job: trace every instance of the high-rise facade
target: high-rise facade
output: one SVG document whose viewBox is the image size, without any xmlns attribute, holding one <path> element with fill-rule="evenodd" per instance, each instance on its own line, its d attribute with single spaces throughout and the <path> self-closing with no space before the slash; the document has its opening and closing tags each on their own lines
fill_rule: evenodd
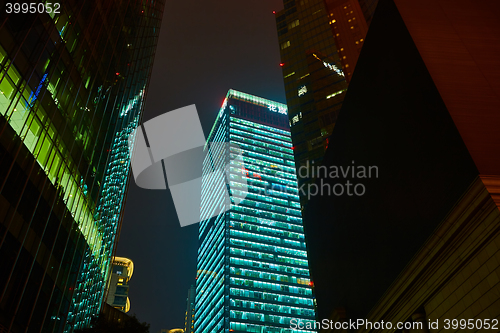
<svg viewBox="0 0 500 333">
<path fill-rule="evenodd" d="M 293 144 L 297 167 L 310 167 L 314 164 L 321 164 L 326 149 L 330 143 L 329 139 L 334 127 L 368 29 L 365 17 L 358 0 L 284 0 L 284 10 L 275 13 L 280 47 L 281 61 Z M 313 178 L 299 175 L 299 185 L 311 183 Z M 308 199 L 302 195 L 301 200 L 302 205 L 306 205 Z M 374 6 L 373 1 L 366 5 Z"/>
<path fill-rule="evenodd" d="M 203 163 L 203 173 L 199 235 L 198 268 L 195 306 L 196 310 L 194 327 L 196 333 L 213 332 L 299 332 L 293 328 L 293 322 L 310 323 L 315 320 L 314 299 L 309 273 L 307 253 L 303 230 L 294 160 L 286 105 L 230 89 L 225 99 L 207 140 L 206 150 L 207 154 Z M 225 169 L 226 177 L 211 171 Z"/>
<path fill-rule="evenodd" d="M 106 302 L 110 305 L 121 311 L 126 312 L 130 311 L 130 301 L 128 297 L 129 287 L 129 282 L 133 274 L 134 268 L 133 260 L 122 257 L 114 257 L 112 263 L 111 272 L 108 284 Z"/>
<path fill-rule="evenodd" d="M 196 287 L 193 285 L 189 288 L 186 303 L 185 324 L 184 332 L 187 333 L 193 333 L 194 331 L 194 325 L 195 305 Z"/>
<path fill-rule="evenodd" d="M 119 229 L 129 175 L 128 136 L 140 122 L 162 16 L 164 1 L 67 1 L 50 6 L 39 4 L 34 14 L 3 10 L 0 17 L 0 329 L 10 332 L 60 332 L 85 327 L 100 310 Z"/>
</svg>

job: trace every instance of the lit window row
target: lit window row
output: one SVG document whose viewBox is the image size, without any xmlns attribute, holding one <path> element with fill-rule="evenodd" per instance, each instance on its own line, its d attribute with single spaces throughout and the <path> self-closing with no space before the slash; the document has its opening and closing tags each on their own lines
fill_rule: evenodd
<svg viewBox="0 0 500 333">
<path fill-rule="evenodd" d="M 284 184 L 290 185 L 295 187 L 297 186 L 297 182 L 294 178 L 294 180 L 287 179 L 282 177 L 278 177 L 271 175 L 263 174 L 265 173 L 252 172 L 251 175 L 254 178 L 256 178 L 264 180 L 268 180 Z M 230 170 L 236 174 L 243 174 L 249 176 L 250 174 L 247 169 L 243 168 L 239 168 L 231 167 Z"/>
<path fill-rule="evenodd" d="M 230 122 L 230 128 L 234 128 L 250 133 L 262 135 L 279 140 L 282 142 L 291 142 L 290 134 L 288 132 L 287 135 L 282 135 L 266 131 L 261 130 L 256 128 L 242 125 L 234 122 Z"/>
<path fill-rule="evenodd" d="M 301 224 L 302 219 L 298 217 L 269 212 L 258 209 L 244 207 L 237 205 L 231 205 L 231 210 L 236 212 L 240 212 L 246 214 L 269 219 L 274 219 L 279 221 L 296 223 Z"/>
<path fill-rule="evenodd" d="M 239 239 L 231 238 L 230 240 L 230 244 L 247 248 L 258 250 L 268 251 L 273 252 L 302 257 L 307 257 L 307 253 L 301 253 L 306 251 L 300 251 L 282 247 L 265 244 L 248 241 Z"/>
<path fill-rule="evenodd" d="M 276 176 L 281 178 L 285 178 L 293 180 L 296 180 L 296 175 L 293 173 L 282 171 L 278 169 L 277 165 L 274 164 L 269 168 L 258 165 L 248 163 L 244 163 L 240 160 L 232 160 L 231 159 L 230 164 L 240 169 L 244 168 L 248 170 L 260 172 L 265 174 L 268 175 Z"/>
<path fill-rule="evenodd" d="M 275 327 L 259 325 L 245 323 L 231 322 L 230 326 L 231 330 L 239 331 L 243 332 L 260 333 L 264 332 L 269 333 L 316 333 L 316 331 L 297 330 L 289 328 Z"/>
<path fill-rule="evenodd" d="M 271 137 L 262 136 L 254 133 L 250 133 L 245 131 L 239 130 L 235 128 L 230 128 L 230 133 L 238 134 L 239 135 L 264 141 L 291 148 L 292 147 L 292 143 L 287 141 L 277 140 Z"/>
<path fill-rule="evenodd" d="M 247 143 L 252 145 L 256 145 L 265 148 L 272 149 L 288 153 L 293 154 L 293 150 L 289 148 L 284 147 L 273 144 L 267 143 L 260 141 L 247 138 L 234 134 L 230 134 L 230 139 L 238 140 L 238 141 Z"/>
<path fill-rule="evenodd" d="M 243 223 L 234 221 L 230 221 L 230 226 L 244 230 L 257 232 L 265 234 L 269 234 L 278 236 L 283 237 L 293 238 L 303 240 L 304 236 L 303 234 L 286 231 L 278 229 L 270 228 L 262 226 L 255 225 L 247 223 Z"/>
<path fill-rule="evenodd" d="M 239 174 L 231 173 L 229 176 L 230 179 L 243 184 L 247 184 L 256 185 L 262 189 L 258 193 L 267 193 L 270 189 L 290 194 L 290 193 L 295 195 L 298 194 L 298 187 L 294 184 L 289 184 L 290 181 L 280 178 L 275 179 L 282 184 L 273 183 L 253 178 L 246 177 L 245 175 L 241 176 Z M 286 183 L 288 185 L 282 185 Z"/>
<path fill-rule="evenodd" d="M 245 289 L 241 289 L 232 287 L 230 290 L 230 295 L 245 297 L 264 300 L 268 301 L 288 303 L 291 304 L 299 304 L 304 305 L 313 306 L 313 302 L 312 298 L 308 298 L 278 294 L 268 292 L 264 292 L 256 291 Z"/>
<path fill-rule="evenodd" d="M 252 193 L 234 189 L 231 189 L 231 195 L 232 195 L 243 198 L 249 198 L 249 199 L 265 201 L 274 204 L 278 204 L 280 205 L 296 207 L 297 206 L 292 205 L 292 202 L 270 196 L 266 196 L 259 194 Z"/>
<path fill-rule="evenodd" d="M 231 197 L 231 203 L 248 207 L 260 209 L 264 209 L 270 211 L 285 214 L 290 214 L 296 216 L 301 216 L 301 211 L 291 208 L 287 208 L 266 203 L 255 201 L 248 199 L 242 199 Z"/>
<path fill-rule="evenodd" d="M 236 299 L 230 299 L 230 305 L 234 307 L 242 308 L 246 308 L 259 310 L 273 312 L 304 316 L 313 317 L 316 315 L 313 309 L 306 308 L 302 308 L 291 306 L 277 304 L 257 302 L 258 301 L 251 301 Z"/>
<path fill-rule="evenodd" d="M 263 154 L 246 150 L 244 149 L 237 149 L 233 147 L 230 148 L 230 149 L 232 153 L 241 154 L 245 156 L 249 156 L 275 162 L 285 164 L 284 160 L 280 158 L 278 158 Z"/>
<path fill-rule="evenodd" d="M 316 333 L 316 331 L 304 330 L 298 330 L 289 328 L 285 328 L 265 326 L 246 323 L 232 322 L 230 324 L 230 329 L 232 330 L 245 332 L 258 333 L 263 333 L 261 332 L 270 333 Z"/>
<path fill-rule="evenodd" d="M 230 248 L 230 253 L 236 255 L 244 257 L 248 257 L 256 259 L 261 259 L 270 260 L 287 264 L 305 266 L 307 268 L 308 264 L 307 260 L 298 259 L 271 254 L 253 251 L 233 248 Z"/>
<path fill-rule="evenodd" d="M 265 161 L 259 160 L 244 156 L 242 157 L 239 156 L 234 154 L 231 154 L 231 159 L 236 160 L 242 160 L 247 163 L 253 163 L 253 164 L 265 166 L 273 168 L 277 168 L 277 169 L 295 174 L 295 168 L 287 167 L 289 166 L 280 165 L 276 165 L 276 164 Z"/>
<path fill-rule="evenodd" d="M 293 224 L 270 220 L 253 216 L 246 215 L 237 213 L 235 212 L 231 212 L 230 215 L 231 218 L 246 222 L 250 222 L 258 224 L 264 225 L 281 228 L 294 231 L 303 232 L 303 228 L 302 225 Z"/>
<path fill-rule="evenodd" d="M 237 265 L 250 267 L 270 270 L 274 271 L 301 275 L 305 276 L 309 276 L 309 271 L 306 269 L 282 265 L 265 262 L 251 260 L 247 259 L 231 257 L 229 263 Z"/>
<path fill-rule="evenodd" d="M 297 241 L 284 238 L 283 239 L 249 232 L 237 230 L 231 230 L 231 235 L 233 235 L 247 239 L 252 239 L 266 241 L 278 244 L 282 244 L 296 247 L 305 248 L 305 243 Z M 301 253 L 299 256 L 307 257 L 306 251 L 300 251 L 297 253 Z"/>
<path fill-rule="evenodd" d="M 282 316 L 274 315 L 259 313 L 243 311 L 231 310 L 230 313 L 230 317 L 233 318 L 246 320 L 257 321 L 272 323 L 278 324 L 282 324 L 290 326 L 290 321 L 295 318 Z M 309 327 L 314 327 L 314 321 L 307 319 L 300 319 L 304 324 L 309 323 Z"/>
<path fill-rule="evenodd" d="M 253 122 L 243 119 L 232 117 L 231 116 L 230 120 L 241 124 L 251 126 L 268 131 L 277 133 L 282 134 L 288 136 L 290 136 L 290 131 L 283 130 L 276 128 L 268 126 Z"/>
<path fill-rule="evenodd" d="M 296 194 L 288 193 L 285 191 L 270 190 L 268 184 L 263 184 L 259 181 L 256 185 L 261 185 L 259 186 L 255 186 L 251 184 L 255 182 L 249 182 L 253 179 L 249 179 L 246 184 L 241 182 L 240 178 L 237 179 L 240 181 L 230 181 L 230 187 L 236 189 L 240 189 L 252 193 L 265 195 L 274 197 L 287 199 L 291 204 L 296 202 L 300 199 Z M 272 187 L 280 190 L 283 186 L 277 187 L 276 184 L 273 184 Z M 299 207 L 301 206 L 291 205 L 295 207 Z"/>
<path fill-rule="evenodd" d="M 291 276 L 271 273 L 246 269 L 231 267 L 230 270 L 231 274 L 240 275 L 250 277 L 270 280 L 291 283 L 295 283 L 305 285 L 310 285 L 310 280 L 306 278 L 298 278 L 295 276 Z"/>
<path fill-rule="evenodd" d="M 254 146 L 255 145 L 249 145 L 245 143 L 241 142 L 235 142 L 237 145 L 248 150 L 249 150 L 261 153 L 267 155 L 294 160 L 294 156 L 289 154 L 283 153 L 268 149 Z"/>
</svg>

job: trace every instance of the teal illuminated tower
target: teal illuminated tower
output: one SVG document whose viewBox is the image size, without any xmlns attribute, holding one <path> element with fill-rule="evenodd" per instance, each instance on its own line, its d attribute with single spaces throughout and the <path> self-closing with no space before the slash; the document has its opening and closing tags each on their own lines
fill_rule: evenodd
<svg viewBox="0 0 500 333">
<path fill-rule="evenodd" d="M 78 1 L 40 2 L 28 12 L 1 10 L 0 18 L 0 332 L 69 332 L 89 326 L 92 318 L 99 314 L 105 295 L 105 289 L 120 230 L 130 170 L 129 135 L 140 123 L 152 68 L 165 1 L 135 0 Z"/>
<path fill-rule="evenodd" d="M 236 91 L 229 90 L 207 140 L 206 149 L 208 153 L 204 160 L 199 235 L 198 268 L 195 307 L 195 333 L 216 332 L 300 332 L 294 326 L 312 324 L 315 319 L 314 302 L 300 208 L 294 159 L 286 105 Z M 226 177 L 218 177 L 209 170 L 226 169 Z M 224 145 L 213 145 L 217 142 L 229 143 Z M 314 332 L 303 328 L 302 332 Z"/>
</svg>

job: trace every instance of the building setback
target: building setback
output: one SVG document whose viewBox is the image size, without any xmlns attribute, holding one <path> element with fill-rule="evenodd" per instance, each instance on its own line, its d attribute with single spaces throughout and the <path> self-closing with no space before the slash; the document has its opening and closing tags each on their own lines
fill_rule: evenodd
<svg viewBox="0 0 500 333">
<path fill-rule="evenodd" d="M 299 321 L 304 325 L 315 320 L 314 302 L 301 216 L 292 146 L 290 136 L 286 105 L 230 89 L 226 97 L 207 140 L 206 150 L 207 154 L 203 164 L 203 171 L 199 241 L 194 328 L 196 332 L 298 332 L 290 327 L 292 320 Z M 227 170 L 226 177 L 215 177 L 211 170 Z M 224 191 L 215 191 L 222 183 Z"/>
<path fill-rule="evenodd" d="M 140 121 L 152 66 L 165 1 L 68 1 L 58 6 L 54 3 L 48 14 L 38 4 L 36 13 L 1 13 L 0 20 L 0 307 L 0 331 L 15 332 L 67 332 L 87 326 L 100 310 L 119 229 L 129 175 L 128 137 Z"/>
</svg>

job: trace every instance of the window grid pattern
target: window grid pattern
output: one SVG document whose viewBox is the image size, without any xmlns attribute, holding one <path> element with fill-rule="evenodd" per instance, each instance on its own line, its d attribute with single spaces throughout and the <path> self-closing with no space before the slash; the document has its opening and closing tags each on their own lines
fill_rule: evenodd
<svg viewBox="0 0 500 333">
<path fill-rule="evenodd" d="M 225 192 L 211 193 L 209 189 L 225 179 L 207 176 L 202 182 L 201 213 L 206 219 L 199 224 L 200 242 L 198 265 L 195 325 L 196 333 L 224 332 L 303 332 L 290 329 L 290 320 L 299 319 L 305 322 L 315 320 L 314 299 L 308 266 L 307 254 L 303 231 L 294 160 L 289 131 L 246 119 L 244 115 L 244 102 L 260 107 L 260 112 L 275 112 L 269 108 L 270 101 L 230 91 L 222 106 L 205 147 L 210 150 L 210 142 L 229 142 L 224 146 L 225 154 L 213 153 L 219 157 L 220 161 L 206 159 L 204 163 L 211 163 L 206 171 L 213 170 L 215 165 L 225 164 L 228 199 L 224 199 Z M 208 218 L 213 211 L 220 212 L 216 217 Z"/>
</svg>

